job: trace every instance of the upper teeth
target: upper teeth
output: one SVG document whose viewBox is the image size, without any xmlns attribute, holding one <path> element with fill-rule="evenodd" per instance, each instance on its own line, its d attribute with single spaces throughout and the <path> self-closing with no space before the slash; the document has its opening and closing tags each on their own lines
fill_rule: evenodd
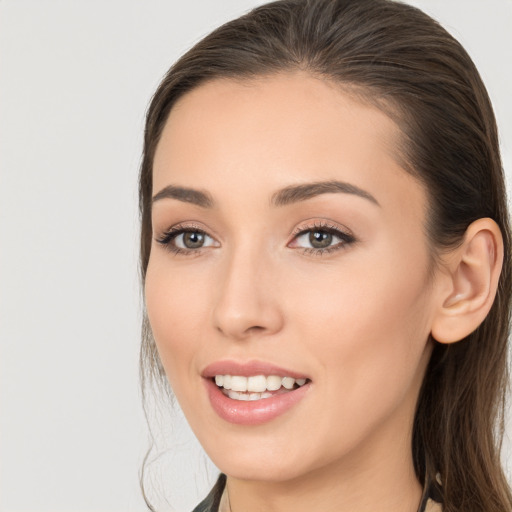
<svg viewBox="0 0 512 512">
<path fill-rule="evenodd" d="M 248 377 L 232 375 L 215 375 L 215 381 L 218 387 L 222 387 L 227 390 L 231 390 L 241 392 L 257 392 L 261 393 L 265 391 L 276 391 L 282 386 L 286 389 L 290 390 L 293 389 L 294 385 L 302 386 L 306 383 L 306 379 L 303 378 L 297 379 L 290 377 L 282 377 L 273 375 L 269 376 L 260 375 Z"/>
</svg>

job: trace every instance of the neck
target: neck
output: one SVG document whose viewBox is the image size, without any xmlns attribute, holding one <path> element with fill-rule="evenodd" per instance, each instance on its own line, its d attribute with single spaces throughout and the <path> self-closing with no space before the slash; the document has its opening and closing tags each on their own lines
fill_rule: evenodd
<svg viewBox="0 0 512 512">
<path fill-rule="evenodd" d="M 292 479 L 276 482 L 243 480 L 228 476 L 227 481 L 227 491 L 232 512 L 305 512 L 320 510 L 324 512 L 410 512 L 417 512 L 421 500 L 422 488 L 415 475 L 411 453 L 410 435 L 403 435 L 401 444 L 396 445 L 396 429 L 393 433 L 395 443 L 387 443 L 388 439 L 375 440 L 344 458 L 342 462 L 337 462 Z"/>
<path fill-rule="evenodd" d="M 390 468 L 383 468 L 384 474 L 380 475 L 361 474 L 344 477 L 336 473 L 332 478 L 326 479 L 308 478 L 284 483 L 250 482 L 228 478 L 227 487 L 231 512 L 283 512 L 292 510 L 296 512 L 309 512 L 313 510 L 321 510 L 325 512 L 381 512 L 417 512 L 420 503 L 422 492 L 421 485 L 413 475 L 405 474 L 400 478 L 387 478 L 385 471 Z"/>
</svg>

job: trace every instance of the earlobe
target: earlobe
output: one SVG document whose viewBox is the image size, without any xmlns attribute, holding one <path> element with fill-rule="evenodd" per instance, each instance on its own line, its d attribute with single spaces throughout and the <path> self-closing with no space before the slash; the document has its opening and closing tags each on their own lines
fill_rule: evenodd
<svg viewBox="0 0 512 512">
<path fill-rule="evenodd" d="M 487 315 L 493 303 L 496 293 L 503 260 L 503 241 L 500 229 L 496 222 L 489 218 L 483 218 L 475 221 L 467 228 L 463 243 L 446 256 L 446 272 L 442 277 L 444 284 L 439 299 L 439 303 L 433 320 L 431 332 L 433 338 L 442 343 L 452 343 L 463 339 L 476 329 L 483 321 Z"/>
</svg>

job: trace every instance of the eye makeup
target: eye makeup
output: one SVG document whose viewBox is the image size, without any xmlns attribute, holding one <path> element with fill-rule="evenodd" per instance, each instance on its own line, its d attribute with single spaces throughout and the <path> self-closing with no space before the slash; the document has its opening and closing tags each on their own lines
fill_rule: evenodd
<svg viewBox="0 0 512 512">
<path fill-rule="evenodd" d="M 308 224 L 302 224 L 292 232 L 292 240 L 286 246 L 301 251 L 305 254 L 319 256 L 341 250 L 356 242 L 354 235 L 346 228 L 342 228 L 330 222 L 323 220 L 318 220 Z M 154 240 L 175 255 L 198 256 L 204 249 L 220 247 L 220 243 L 203 229 L 193 224 L 181 223 L 171 227 Z"/>
<path fill-rule="evenodd" d="M 198 255 L 203 248 L 212 247 L 218 247 L 221 245 L 204 230 L 193 224 L 183 224 L 181 223 L 171 227 L 154 240 L 173 254 L 190 256 L 193 255 Z"/>
<path fill-rule="evenodd" d="M 318 220 L 312 224 L 301 225 L 292 232 L 293 240 L 288 245 L 288 247 L 295 248 L 300 248 L 304 254 L 319 256 L 337 251 L 346 248 L 356 242 L 354 235 L 346 228 L 342 228 L 325 220 Z M 297 245 L 300 242 L 306 245 Z"/>
</svg>

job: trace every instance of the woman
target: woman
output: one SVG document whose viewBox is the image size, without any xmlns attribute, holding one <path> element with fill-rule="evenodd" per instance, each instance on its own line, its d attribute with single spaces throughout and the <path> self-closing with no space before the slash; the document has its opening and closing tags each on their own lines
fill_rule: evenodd
<svg viewBox="0 0 512 512">
<path fill-rule="evenodd" d="M 312 510 L 361 511 L 512 511 L 512 499 L 499 459 L 501 417 L 507 377 L 506 346 L 510 315 L 510 233 L 496 127 L 489 99 L 476 69 L 464 49 L 434 21 L 415 8 L 387 0 L 283 0 L 256 8 L 205 37 L 173 66 L 156 91 L 148 111 L 140 186 L 142 223 L 141 264 L 147 310 L 142 351 L 144 383 L 165 375 L 199 441 L 222 473 L 213 490 L 196 511 Z"/>
</svg>

